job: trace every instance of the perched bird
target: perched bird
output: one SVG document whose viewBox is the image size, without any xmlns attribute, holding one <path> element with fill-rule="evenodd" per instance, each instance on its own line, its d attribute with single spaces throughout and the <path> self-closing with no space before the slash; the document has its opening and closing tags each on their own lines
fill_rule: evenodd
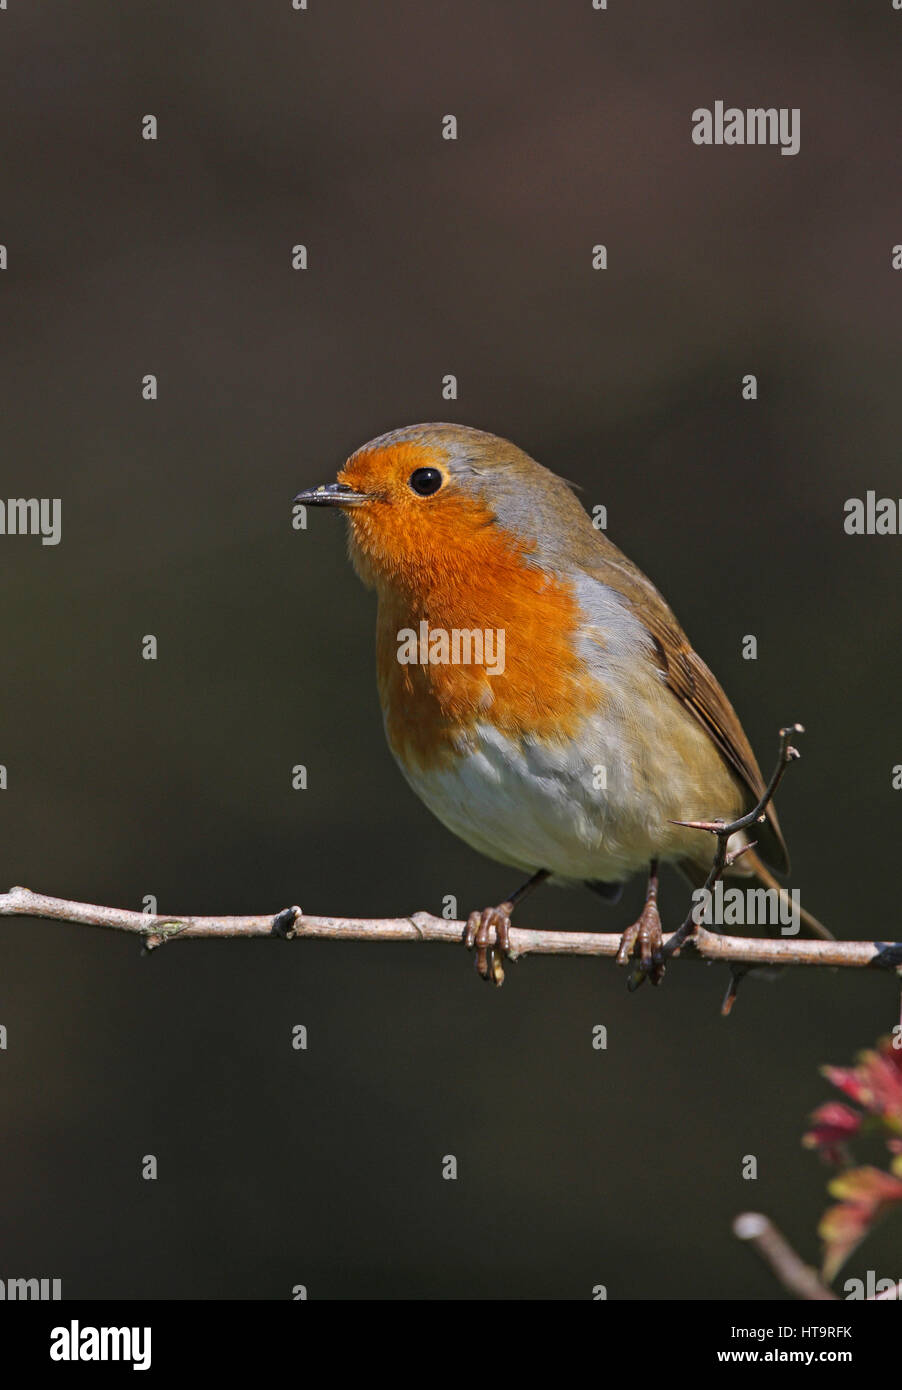
<svg viewBox="0 0 902 1390">
<path fill-rule="evenodd" d="M 713 862 L 713 837 L 675 823 L 719 818 L 730 822 L 756 805 L 764 790 L 760 770 L 736 713 L 656 588 L 595 526 L 566 483 L 507 440 L 460 424 L 426 423 L 399 429 L 371 441 L 351 455 L 333 483 L 303 491 L 295 501 L 340 509 L 348 519 L 350 558 L 363 582 L 377 591 L 377 679 L 388 744 L 410 786 L 445 825 L 475 849 L 531 877 L 501 905 L 470 914 L 465 938 L 484 977 L 500 984 L 513 904 L 539 882 L 582 883 L 613 899 L 624 881 L 642 869 L 650 875 L 641 918 L 622 934 L 621 964 L 637 954 L 653 979 L 662 930 L 656 901 L 658 862 L 674 862 L 696 887 L 704 882 Z M 731 871 L 780 889 L 765 865 L 788 869 L 785 845 L 773 805 L 755 831 L 757 848 L 743 854 Z M 829 936 L 816 920 L 804 914 L 808 928 Z"/>
</svg>

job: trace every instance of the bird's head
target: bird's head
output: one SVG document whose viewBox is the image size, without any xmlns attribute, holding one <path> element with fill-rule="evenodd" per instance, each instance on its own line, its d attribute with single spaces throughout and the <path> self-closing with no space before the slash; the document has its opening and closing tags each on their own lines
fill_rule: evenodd
<svg viewBox="0 0 902 1390">
<path fill-rule="evenodd" d="M 476 565 L 503 570 L 505 557 L 554 570 L 563 561 L 575 530 L 582 537 L 592 524 L 566 483 L 505 439 L 464 425 L 433 423 L 406 427 L 373 439 L 350 456 L 335 482 L 302 492 L 295 500 L 308 505 L 338 507 L 349 520 L 351 557 L 360 576 L 367 583 L 416 591 L 432 585 L 438 575 L 462 573 Z"/>
</svg>

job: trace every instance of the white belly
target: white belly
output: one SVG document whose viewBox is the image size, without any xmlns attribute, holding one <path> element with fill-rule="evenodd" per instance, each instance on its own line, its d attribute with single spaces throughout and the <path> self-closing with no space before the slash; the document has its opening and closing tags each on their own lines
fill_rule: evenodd
<svg viewBox="0 0 902 1390">
<path fill-rule="evenodd" d="M 602 729 L 593 729 L 591 764 L 574 744 L 514 743 L 490 724 L 478 725 L 470 750 L 462 753 L 452 765 L 428 770 L 401 767 L 406 779 L 434 814 L 455 834 L 487 856 L 531 874 L 542 867 L 559 879 L 581 882 L 586 880 L 621 881 L 646 866 L 655 854 L 666 857 L 673 832 L 662 812 L 660 790 L 635 770 Z"/>
</svg>

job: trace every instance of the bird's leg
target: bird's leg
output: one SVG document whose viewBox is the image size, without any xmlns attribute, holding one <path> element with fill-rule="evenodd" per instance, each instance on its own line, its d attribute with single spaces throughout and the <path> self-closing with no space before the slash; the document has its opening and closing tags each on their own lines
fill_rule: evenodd
<svg viewBox="0 0 902 1390">
<path fill-rule="evenodd" d="M 646 975 L 654 984 L 658 984 L 663 976 L 664 966 L 659 954 L 663 944 L 662 926 L 657 905 L 658 883 L 658 862 L 655 858 L 650 864 L 645 904 L 637 921 L 625 930 L 622 936 L 616 963 L 627 966 L 631 959 L 638 955 L 641 967 L 630 981 L 630 987 L 635 988 Z"/>
<path fill-rule="evenodd" d="M 464 935 L 464 942 L 468 950 L 476 947 L 476 970 L 483 979 L 497 986 L 504 983 L 503 958 L 510 950 L 510 918 L 516 904 L 549 876 L 549 871 L 542 869 L 533 875 L 512 894 L 510 898 L 497 906 L 473 911 L 469 915 Z"/>
</svg>

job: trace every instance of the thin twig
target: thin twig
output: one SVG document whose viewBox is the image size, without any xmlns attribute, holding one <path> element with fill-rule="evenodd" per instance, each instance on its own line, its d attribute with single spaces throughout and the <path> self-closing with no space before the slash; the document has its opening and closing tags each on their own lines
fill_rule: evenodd
<svg viewBox="0 0 902 1390">
<path fill-rule="evenodd" d="M 408 917 L 377 919 L 309 915 L 294 907 L 280 913 L 242 916 L 155 915 L 47 896 L 16 886 L 0 897 L 0 916 L 25 916 L 108 929 L 139 935 L 147 949 L 180 940 L 280 936 L 292 939 L 313 939 L 461 943 L 467 923 L 418 912 Z M 834 941 L 733 937 L 699 927 L 685 949 L 685 958 L 766 966 L 795 965 L 864 968 L 878 964 L 886 943 L 867 941 Z M 616 957 L 621 942 L 620 934 L 512 928 L 510 935 L 511 959 L 531 955 L 568 955 Z"/>
<path fill-rule="evenodd" d="M 736 1236 L 750 1245 L 768 1266 L 787 1291 L 806 1301 L 838 1301 L 838 1296 L 824 1284 L 814 1269 L 805 1264 L 770 1220 L 764 1214 L 749 1212 L 738 1216 L 733 1223 L 733 1231 Z"/>
<path fill-rule="evenodd" d="M 805 1264 L 776 1226 L 764 1214 L 749 1212 L 736 1217 L 733 1224 L 733 1234 L 750 1245 L 768 1266 L 787 1291 L 806 1301 L 840 1301 L 840 1297 L 823 1282 L 816 1270 Z M 902 1280 L 886 1290 L 870 1295 L 869 1301 L 902 1300 Z"/>
<path fill-rule="evenodd" d="M 799 753 L 789 742 L 790 735 L 804 732 L 803 727 L 797 723 L 780 729 L 780 743 L 777 763 L 770 780 L 755 807 L 745 815 L 731 822 L 720 820 L 678 822 L 674 823 L 690 828 L 707 831 L 717 837 L 717 846 L 711 868 L 702 891 L 702 895 L 709 893 L 721 876 L 728 862 L 733 862 L 743 854 L 748 846 L 729 856 L 727 851 L 730 838 L 736 833 L 764 820 L 767 806 L 773 799 L 789 763 L 799 758 Z M 683 923 L 664 946 L 661 953 L 664 960 L 675 954 L 696 928 L 696 907 L 694 903 Z M 736 983 L 734 979 L 733 998 Z"/>
</svg>

